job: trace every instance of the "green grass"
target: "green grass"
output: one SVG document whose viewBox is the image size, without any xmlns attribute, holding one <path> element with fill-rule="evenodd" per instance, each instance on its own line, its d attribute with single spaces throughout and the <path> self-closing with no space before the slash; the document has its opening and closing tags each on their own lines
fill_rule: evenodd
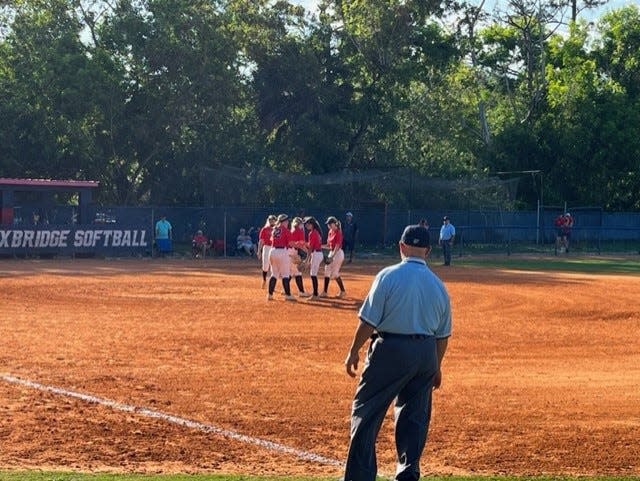
<svg viewBox="0 0 640 481">
<path fill-rule="evenodd" d="M 521 252 L 508 255 L 505 250 L 501 252 L 493 251 L 479 252 L 455 251 L 451 259 L 454 266 L 476 267 L 535 271 L 557 271 L 608 274 L 640 274 L 640 255 L 636 253 L 628 254 L 605 254 L 601 255 L 593 254 L 572 253 L 568 255 L 562 254 L 555 256 L 552 251 L 548 252 Z M 361 252 L 359 257 L 363 259 L 393 263 L 399 261 L 398 249 L 394 246 L 386 249 L 379 249 L 375 251 Z M 442 262 L 442 250 L 438 247 L 434 247 L 428 259 L 428 263 L 434 267 L 438 267 Z"/>
<path fill-rule="evenodd" d="M 174 475 L 96 474 L 62 473 L 30 472 L 30 471 L 10 473 L 0 472 L 0 481 L 335 481 L 337 478 L 319 477 L 271 477 L 216 475 Z M 512 476 L 432 476 L 421 478 L 430 481 L 640 481 L 640 477 L 634 476 L 612 476 L 590 477 L 578 476 L 574 477 L 564 476 L 517 477 Z"/>
<path fill-rule="evenodd" d="M 557 271 L 609 274 L 640 274 L 640 256 L 618 257 L 542 257 L 536 258 L 512 256 L 496 257 L 474 256 L 472 257 L 454 257 L 453 262 L 457 266 L 478 267 L 490 267 L 506 269 L 541 271 Z"/>
</svg>

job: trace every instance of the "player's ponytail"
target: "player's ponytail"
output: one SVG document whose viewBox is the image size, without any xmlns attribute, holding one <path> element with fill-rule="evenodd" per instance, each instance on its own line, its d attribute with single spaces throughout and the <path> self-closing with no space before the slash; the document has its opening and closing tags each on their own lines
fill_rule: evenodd
<svg viewBox="0 0 640 481">
<path fill-rule="evenodd" d="M 311 225 L 313 229 L 313 230 L 317 231 L 322 237 L 322 229 L 318 221 L 315 217 L 311 216 L 304 218 L 304 223 L 307 224 L 307 223 Z"/>
<path fill-rule="evenodd" d="M 313 217 L 312 224 L 314 228 L 320 235 L 322 238 L 323 233 L 322 229 L 318 221 L 314 218 Z"/>
</svg>

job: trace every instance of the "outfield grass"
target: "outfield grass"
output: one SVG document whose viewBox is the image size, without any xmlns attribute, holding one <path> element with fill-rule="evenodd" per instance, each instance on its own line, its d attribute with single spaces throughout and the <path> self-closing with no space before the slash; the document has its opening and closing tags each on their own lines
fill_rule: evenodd
<svg viewBox="0 0 640 481">
<path fill-rule="evenodd" d="M 611 274 L 640 274 L 640 256 L 618 257 L 547 257 L 535 258 L 512 256 L 497 257 L 493 256 L 475 256 L 473 257 L 457 257 L 452 260 L 453 264 L 460 266 L 508 269 L 538 271 L 560 271 Z"/>
<path fill-rule="evenodd" d="M 335 481 L 335 478 L 317 477 L 273 477 L 214 475 L 143 475 L 125 474 L 121 475 L 111 474 L 48 473 L 44 472 L 24 472 L 6 473 L 0 471 L 0 481 Z M 640 481 L 640 477 L 632 476 L 615 477 L 611 476 L 593 477 L 544 476 L 536 477 L 492 476 L 470 476 L 466 477 L 460 476 L 436 476 L 421 478 L 430 481 Z"/>
</svg>

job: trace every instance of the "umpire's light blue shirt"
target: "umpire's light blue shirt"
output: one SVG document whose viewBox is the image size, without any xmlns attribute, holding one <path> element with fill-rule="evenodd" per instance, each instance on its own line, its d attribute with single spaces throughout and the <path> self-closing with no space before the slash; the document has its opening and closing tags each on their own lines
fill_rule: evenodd
<svg viewBox="0 0 640 481">
<path fill-rule="evenodd" d="M 384 269 L 378 273 L 358 314 L 361 320 L 375 327 L 377 331 L 402 334 L 423 334 L 443 338 L 451 336 L 451 315 L 450 298 L 443 283 L 427 266 L 423 259 L 416 257 L 408 257 L 399 263 Z"/>
<path fill-rule="evenodd" d="M 455 228 L 452 224 L 448 223 L 444 223 L 446 224 L 443 224 L 440 230 L 440 237 L 439 235 L 440 240 L 448 241 L 449 240 L 455 235 Z"/>
</svg>

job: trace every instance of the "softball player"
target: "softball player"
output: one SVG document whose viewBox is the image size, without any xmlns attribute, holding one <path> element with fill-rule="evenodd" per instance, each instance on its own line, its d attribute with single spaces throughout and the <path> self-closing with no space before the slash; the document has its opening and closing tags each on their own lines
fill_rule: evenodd
<svg viewBox="0 0 640 481">
<path fill-rule="evenodd" d="M 304 227 L 302 219 L 299 217 L 295 217 L 292 221 L 291 235 L 292 247 L 289 248 L 290 270 L 290 277 L 295 279 L 295 282 L 299 292 L 298 297 L 309 297 L 310 294 L 305 293 L 302 275 L 299 270 L 298 264 L 293 261 L 294 257 L 298 255 L 298 248 L 306 251 Z"/>
<path fill-rule="evenodd" d="M 328 227 L 327 243 L 322 247 L 330 250 L 328 257 L 332 261 L 325 265 L 324 290 L 320 293 L 320 297 L 327 297 L 330 279 L 334 278 L 340 289 L 339 293 L 336 297 L 341 298 L 346 296 L 346 292 L 340 274 L 340 268 L 344 260 L 344 253 L 342 247 L 343 238 L 340 223 L 335 216 L 330 216 L 325 223 Z"/>
<path fill-rule="evenodd" d="M 271 235 L 273 227 L 275 224 L 277 219 L 275 215 L 269 215 L 259 233 L 259 238 L 257 250 L 257 256 L 260 261 L 261 259 L 262 267 L 262 288 L 265 288 L 267 276 L 270 267 L 269 260 L 269 256 L 271 249 Z"/>
<path fill-rule="evenodd" d="M 289 229 L 289 217 L 285 214 L 280 214 L 272 231 L 271 238 L 272 246 L 269 254 L 269 258 L 271 269 L 271 276 L 269 280 L 267 300 L 272 300 L 277 281 L 277 279 L 282 279 L 282 282 L 285 295 L 285 300 L 291 301 L 295 300 L 290 291 L 290 260 L 288 250 L 291 244 L 291 233 Z"/>
<path fill-rule="evenodd" d="M 310 258 L 310 273 L 313 289 L 313 294 L 310 298 L 311 301 L 318 298 L 318 280 L 317 275 L 321 264 L 323 260 L 322 245 L 322 230 L 317 220 L 313 217 L 306 217 L 304 220 L 305 227 L 308 232 L 306 245 Z"/>
</svg>

